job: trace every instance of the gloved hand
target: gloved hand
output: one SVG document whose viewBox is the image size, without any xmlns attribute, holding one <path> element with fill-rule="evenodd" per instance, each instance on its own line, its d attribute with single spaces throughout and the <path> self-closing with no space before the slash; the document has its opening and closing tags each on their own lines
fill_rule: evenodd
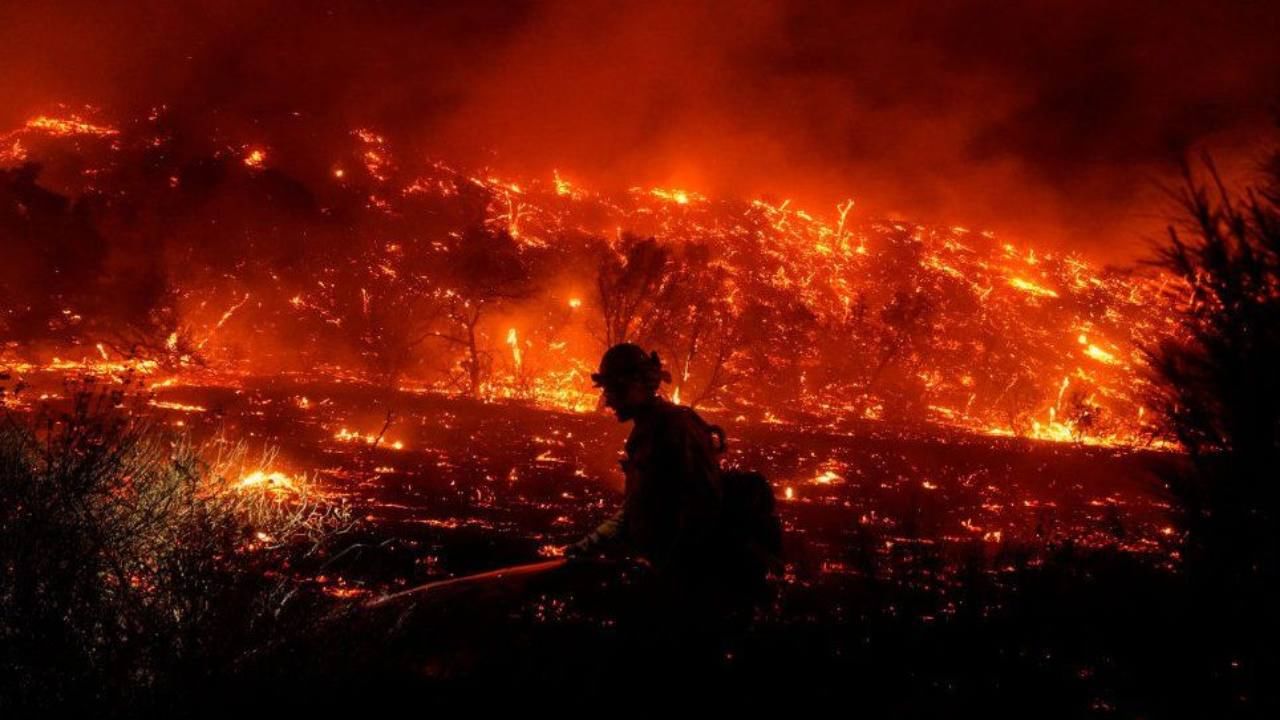
<svg viewBox="0 0 1280 720">
<path fill-rule="evenodd" d="M 603 552 L 613 550 L 622 532 L 625 520 L 625 509 L 620 509 L 612 516 L 599 525 L 596 529 L 577 542 L 565 547 L 564 556 L 571 561 L 589 560 L 598 556 Z"/>
<path fill-rule="evenodd" d="M 571 561 L 581 561 L 589 559 L 597 554 L 598 546 L 595 533 L 592 533 L 578 541 L 565 547 L 564 553 L 564 557 Z"/>
</svg>

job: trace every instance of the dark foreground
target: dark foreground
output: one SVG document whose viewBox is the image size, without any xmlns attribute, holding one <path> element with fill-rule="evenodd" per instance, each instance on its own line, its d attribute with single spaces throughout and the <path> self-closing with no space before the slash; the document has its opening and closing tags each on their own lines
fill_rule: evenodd
<svg viewBox="0 0 1280 720">
<path fill-rule="evenodd" d="M 1180 568 L 1179 543 L 1153 473 L 1169 456 L 978 437 L 934 429 L 893 430 L 877 425 L 818 431 L 791 427 L 733 428 L 734 462 L 765 471 L 775 483 L 788 536 L 789 560 L 748 623 L 728 623 L 708 633 L 670 633 L 650 611 L 645 570 L 627 563 L 589 564 L 513 578 L 449 586 L 370 608 L 370 600 L 420 584 L 552 557 L 557 547 L 578 537 L 614 507 L 611 464 L 625 430 L 606 418 L 557 414 L 520 406 L 489 406 L 398 392 L 371 406 L 368 387 L 275 381 L 230 388 L 171 388 L 158 397 L 187 409 L 153 409 L 196 435 L 224 434 L 279 446 L 278 469 L 308 474 L 322 492 L 353 504 L 363 521 L 332 552 L 289 567 L 301 590 L 271 619 L 266 640 L 246 649 L 229 668 L 216 668 L 143 705 L 144 711 L 178 715 L 370 714 L 456 707 L 583 708 L 612 713 L 644 706 L 812 706 L 883 717 L 973 714 L 1008 716 L 1215 717 L 1265 715 L 1274 695 L 1267 672 L 1275 652 L 1244 616 L 1204 612 L 1230 589 L 1192 587 Z"/>
</svg>

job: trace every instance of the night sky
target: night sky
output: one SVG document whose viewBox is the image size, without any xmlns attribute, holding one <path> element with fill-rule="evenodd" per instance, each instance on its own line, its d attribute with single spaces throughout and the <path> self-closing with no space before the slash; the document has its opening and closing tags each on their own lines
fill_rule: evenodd
<svg viewBox="0 0 1280 720">
<path fill-rule="evenodd" d="M 559 172 L 597 186 L 676 185 L 709 194 L 768 195 L 822 212 L 851 196 L 863 217 L 897 217 L 990 229 L 1034 242 L 1084 250 L 1104 260 L 1132 260 L 1159 233 L 1170 205 L 1158 183 L 1173 181 L 1179 158 L 1209 148 L 1233 178 L 1244 178 L 1270 138 L 1280 84 L 1280 5 L 1267 2 L 846 2 L 435 3 L 402 1 L 371 2 L 68 3 L 11 1 L 0 4 L 0 127 L 10 128 L 58 103 L 100 105 L 112 118 L 140 114 L 159 104 L 208 127 L 271 128 L 299 116 L 336 127 L 376 126 L 414 151 L 526 173 Z"/>
</svg>

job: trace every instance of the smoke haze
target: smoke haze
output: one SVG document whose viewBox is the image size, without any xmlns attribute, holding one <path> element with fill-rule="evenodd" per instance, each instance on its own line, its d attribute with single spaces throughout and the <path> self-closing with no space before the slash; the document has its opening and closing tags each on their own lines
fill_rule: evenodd
<svg viewBox="0 0 1280 720">
<path fill-rule="evenodd" d="M 1270 3 L 1066 2 L 1008 3 L 900 2 L 892 5 L 827 2 L 629 3 L 562 2 L 435 3 L 384 0 L 380 2 L 5 3 L 0 16 L 0 121 L 6 129 L 57 103 L 99 105 L 111 117 L 127 117 L 163 103 L 183 122 L 204 130 L 292 134 L 297 157 L 328 129 L 374 126 L 420 152 L 527 173 L 559 172 L 599 186 L 676 185 L 711 195 L 765 195 L 824 212 L 846 196 L 858 200 L 858 213 L 987 228 L 1037 243 L 1082 250 L 1103 260 L 1131 260 L 1161 228 L 1168 204 L 1156 184 L 1174 178 L 1178 160 L 1199 147 L 1213 150 L 1231 174 L 1248 173 L 1280 92 L 1280 10 Z"/>
</svg>

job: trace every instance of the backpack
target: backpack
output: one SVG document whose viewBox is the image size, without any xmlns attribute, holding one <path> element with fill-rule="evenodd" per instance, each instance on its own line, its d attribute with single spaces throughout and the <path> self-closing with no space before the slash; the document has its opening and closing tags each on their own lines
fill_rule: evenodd
<svg viewBox="0 0 1280 720">
<path fill-rule="evenodd" d="M 765 571 L 781 564 L 783 550 L 781 522 L 775 512 L 775 499 L 771 485 L 764 475 L 757 471 L 732 468 L 721 473 L 723 493 L 721 522 L 723 531 L 732 544 L 747 551 L 748 556 L 764 566 Z"/>
<path fill-rule="evenodd" d="M 783 550 L 781 522 L 775 511 L 775 496 L 771 484 L 761 472 L 733 467 L 722 470 L 720 474 L 722 495 L 721 508 L 721 530 L 731 549 L 742 552 L 745 559 L 761 571 L 776 569 L 781 565 Z M 718 456 L 727 450 L 726 433 L 721 427 L 701 422 L 712 438 L 712 446 Z"/>
</svg>

